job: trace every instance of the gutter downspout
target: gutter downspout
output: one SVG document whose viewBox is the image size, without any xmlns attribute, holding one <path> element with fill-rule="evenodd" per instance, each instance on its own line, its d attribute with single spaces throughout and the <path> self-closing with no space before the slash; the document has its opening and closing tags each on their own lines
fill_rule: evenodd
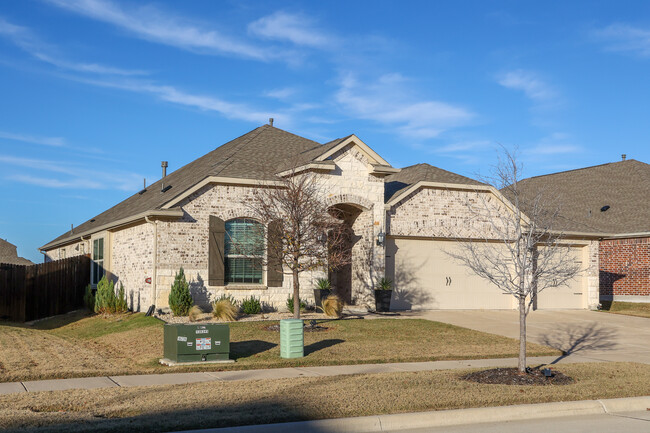
<svg viewBox="0 0 650 433">
<path fill-rule="evenodd" d="M 153 262 L 151 290 L 150 297 L 151 295 L 151 305 L 147 314 L 153 315 L 153 311 L 155 310 L 157 291 L 157 261 L 158 257 L 157 250 L 157 221 L 151 220 L 149 216 L 145 216 L 146 222 L 152 224 L 154 229 L 153 240 Z"/>
</svg>

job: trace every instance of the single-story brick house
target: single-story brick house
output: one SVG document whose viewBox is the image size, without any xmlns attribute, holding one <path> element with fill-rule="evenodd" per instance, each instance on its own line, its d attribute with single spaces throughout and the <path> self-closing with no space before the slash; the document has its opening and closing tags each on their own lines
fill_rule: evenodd
<svg viewBox="0 0 650 433">
<path fill-rule="evenodd" d="M 514 308 L 513 300 L 489 284 L 471 275 L 442 252 L 456 246 L 452 236 L 481 240 L 489 223 L 472 217 L 467 208 L 468 200 L 479 195 L 490 196 L 495 212 L 506 211 L 507 201 L 497 190 L 472 179 L 425 164 L 396 169 L 355 135 L 320 144 L 267 124 L 223 145 L 172 173 L 106 211 L 41 247 L 48 261 L 79 254 L 90 254 L 93 261 L 91 281 L 95 284 L 104 272 L 123 283 L 135 310 L 145 310 L 152 304 L 164 309 L 175 273 L 181 266 L 185 269 L 195 301 L 203 305 L 224 292 L 240 299 L 253 294 L 266 303 L 282 308 L 292 289 L 291 273 L 273 272 L 272 264 L 262 268 L 249 265 L 250 257 L 238 257 L 228 246 L 229 234 L 244 232 L 255 224 L 245 204 L 255 189 L 277 185 L 281 177 L 296 171 L 314 171 L 321 175 L 328 205 L 346 212 L 354 240 L 351 246 L 352 264 L 332 272 L 318 271 L 303 273 L 301 277 L 301 298 L 313 300 L 313 284 L 317 278 L 327 276 L 349 304 L 370 306 L 374 303 L 373 288 L 377 278 L 385 275 L 395 280 L 392 309 L 447 308 L 451 309 Z M 599 302 L 598 258 L 606 249 L 610 233 L 583 230 L 567 233 L 567 245 L 586 271 L 569 286 L 538 297 L 538 308 L 594 308 Z"/>
</svg>

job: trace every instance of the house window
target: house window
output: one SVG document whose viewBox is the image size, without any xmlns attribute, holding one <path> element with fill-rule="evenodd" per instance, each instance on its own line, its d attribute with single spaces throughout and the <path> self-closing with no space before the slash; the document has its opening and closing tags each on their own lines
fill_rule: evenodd
<svg viewBox="0 0 650 433">
<path fill-rule="evenodd" d="M 104 238 L 101 238 L 93 240 L 93 247 L 91 269 L 91 283 L 94 285 L 99 284 L 98 283 L 105 274 L 104 263 Z"/>
<path fill-rule="evenodd" d="M 262 261 L 264 253 L 264 248 L 263 225 L 255 220 L 241 218 L 228 221 L 225 224 L 225 283 L 246 283 L 263 284 L 262 265 Z"/>
</svg>

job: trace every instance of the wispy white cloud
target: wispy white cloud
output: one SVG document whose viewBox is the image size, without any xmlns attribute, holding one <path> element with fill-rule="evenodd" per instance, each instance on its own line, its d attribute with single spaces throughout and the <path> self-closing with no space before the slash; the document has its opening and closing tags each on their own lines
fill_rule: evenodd
<svg viewBox="0 0 650 433">
<path fill-rule="evenodd" d="M 261 18 L 249 24 L 248 29 L 250 34 L 269 40 L 287 41 L 299 46 L 304 46 L 316 48 L 331 48 L 338 44 L 338 38 L 323 31 L 318 29 L 316 24 L 312 18 L 303 14 L 290 13 L 283 11 L 279 11 Z"/>
<path fill-rule="evenodd" d="M 275 99 L 282 100 L 286 100 L 297 94 L 298 90 L 293 87 L 286 87 L 282 88 L 274 89 L 264 92 L 264 96 Z"/>
<path fill-rule="evenodd" d="M 583 147 L 572 142 L 571 135 L 561 132 L 556 132 L 543 137 L 537 142 L 522 149 L 522 154 L 525 156 L 534 158 L 545 157 L 550 157 L 555 155 L 576 154 L 584 151 Z"/>
<path fill-rule="evenodd" d="M 292 120 L 290 115 L 282 112 L 258 110 L 246 104 L 229 102 L 215 96 L 186 92 L 174 86 L 157 84 L 141 80 L 106 80 L 88 79 L 80 77 L 69 77 L 70 79 L 92 85 L 103 87 L 119 89 L 127 91 L 155 96 L 160 100 L 205 111 L 217 112 L 227 118 L 247 121 L 264 124 L 269 117 L 273 117 L 287 126 Z"/>
<path fill-rule="evenodd" d="M 0 139 L 5 139 L 15 141 L 19 141 L 34 144 L 44 145 L 48 146 L 61 147 L 66 145 L 65 139 L 61 137 L 51 137 L 37 136 L 0 131 Z"/>
<path fill-rule="evenodd" d="M 510 89 L 522 91 L 527 97 L 537 103 L 547 103 L 556 100 L 559 96 L 556 90 L 542 79 L 535 72 L 518 69 L 519 70 L 510 71 L 502 75 L 498 79 L 498 83 L 502 86 Z"/>
<path fill-rule="evenodd" d="M 138 70 L 132 70 L 108 66 L 95 63 L 72 62 L 64 59 L 57 53 L 57 49 L 51 45 L 44 42 L 30 29 L 26 27 L 13 24 L 0 17 L 0 35 L 5 37 L 12 41 L 15 45 L 39 60 L 65 70 L 86 73 L 90 73 L 106 75 L 134 76 L 137 75 L 147 75 L 148 71 Z"/>
<path fill-rule="evenodd" d="M 118 27 L 146 40 L 196 52 L 208 54 L 229 54 L 259 60 L 269 60 L 278 56 L 272 50 L 268 50 L 228 36 L 214 29 L 206 29 L 186 18 L 163 10 L 152 5 L 125 7 L 109 0 L 48 0 L 50 4 L 86 17 L 111 24 Z"/>
<path fill-rule="evenodd" d="M 615 23 L 594 32 L 594 36 L 605 43 L 605 49 L 609 51 L 624 52 L 629 52 L 644 57 L 650 56 L 650 29 L 638 27 L 622 23 Z"/>
<path fill-rule="evenodd" d="M 88 168 L 83 164 L 64 161 L 48 160 L 17 157 L 9 155 L 0 155 L 0 164 L 4 165 L 3 170 L 6 179 L 22 183 L 50 188 L 81 189 L 99 189 L 114 190 L 135 191 L 141 184 L 143 176 L 137 174 L 120 170 L 106 173 Z M 13 172 L 10 167 L 20 167 L 19 172 Z"/>
<path fill-rule="evenodd" d="M 376 81 L 371 83 L 361 83 L 353 74 L 347 74 L 341 81 L 340 87 L 335 96 L 336 100 L 345 111 L 351 116 L 374 121 L 393 128 L 402 135 L 423 139 L 432 138 L 451 128 L 467 124 L 475 117 L 473 113 L 462 107 L 439 101 L 423 99 L 410 95 L 411 91 L 406 86 L 407 81 L 401 74 L 390 74 L 382 76 Z"/>
</svg>

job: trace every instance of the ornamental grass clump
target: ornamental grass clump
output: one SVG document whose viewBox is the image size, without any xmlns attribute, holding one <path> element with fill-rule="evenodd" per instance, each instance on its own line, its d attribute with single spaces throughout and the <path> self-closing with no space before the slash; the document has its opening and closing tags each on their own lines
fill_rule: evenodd
<svg viewBox="0 0 650 433">
<path fill-rule="evenodd" d="M 169 297 L 169 305 L 174 316 L 187 316 L 194 302 L 189 290 L 189 286 L 185 277 L 183 268 L 181 267 L 178 273 L 176 273 L 175 278 Z"/>
<path fill-rule="evenodd" d="M 393 281 L 390 278 L 382 277 L 377 280 L 376 290 L 392 290 Z"/>
<path fill-rule="evenodd" d="M 197 305 L 193 305 L 190 309 L 188 313 L 189 321 L 191 322 L 195 322 L 200 320 L 200 316 L 205 312 Z"/>
<path fill-rule="evenodd" d="M 242 313 L 248 315 L 257 314 L 261 313 L 262 309 L 261 303 L 259 299 L 253 296 L 249 296 L 251 297 L 244 298 L 241 303 L 241 309 Z"/>
<path fill-rule="evenodd" d="M 337 295 L 333 294 L 330 295 L 322 302 L 323 306 L 323 310 L 326 315 L 330 317 L 341 317 L 342 312 L 344 304 L 342 299 Z"/>
<path fill-rule="evenodd" d="M 222 295 L 212 303 L 213 310 L 212 313 L 213 317 L 223 321 L 236 321 L 239 312 L 239 308 L 233 297 L 229 295 Z"/>
</svg>

